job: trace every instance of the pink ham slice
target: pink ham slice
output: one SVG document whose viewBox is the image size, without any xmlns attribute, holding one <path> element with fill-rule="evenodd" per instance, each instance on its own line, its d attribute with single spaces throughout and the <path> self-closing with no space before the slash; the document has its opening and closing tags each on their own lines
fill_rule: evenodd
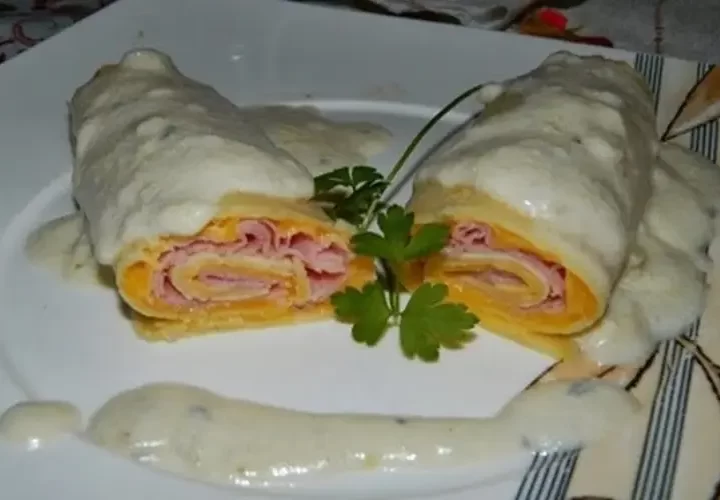
<svg viewBox="0 0 720 500">
<path fill-rule="evenodd" d="M 153 290 L 154 295 L 167 303 L 175 305 L 200 305 L 209 301 L 184 295 L 174 284 L 171 275 L 174 268 L 184 265 L 192 256 L 202 253 L 212 253 L 222 257 L 231 256 L 250 256 L 273 260 L 293 259 L 299 261 L 302 265 L 310 284 L 311 295 L 306 304 L 294 304 L 300 306 L 325 300 L 340 288 L 346 278 L 350 256 L 347 250 L 335 244 L 322 244 L 316 241 L 309 235 L 301 232 L 284 236 L 280 235 L 272 221 L 262 219 L 241 221 L 238 225 L 239 238 L 234 242 L 222 243 L 206 240 L 197 240 L 165 252 L 159 259 L 160 269 L 155 275 Z M 282 300 L 285 294 L 277 281 L 253 278 L 236 273 L 206 273 L 196 277 L 205 284 L 217 288 L 220 295 L 229 290 L 246 297 L 264 297 Z"/>
<path fill-rule="evenodd" d="M 532 254 L 525 251 L 493 248 L 492 228 L 486 224 L 471 222 L 467 222 L 456 225 L 453 230 L 444 252 L 447 256 L 456 257 L 465 254 L 513 260 L 525 267 L 534 274 L 544 283 L 546 289 L 545 298 L 538 302 L 519 304 L 520 308 L 528 310 L 541 310 L 551 312 L 560 312 L 564 310 L 566 302 L 565 287 L 566 269 L 555 263 L 547 262 Z M 465 276 L 471 282 L 479 282 L 492 285 L 515 285 L 522 286 L 524 283 L 521 278 L 506 271 L 491 269 Z"/>
</svg>

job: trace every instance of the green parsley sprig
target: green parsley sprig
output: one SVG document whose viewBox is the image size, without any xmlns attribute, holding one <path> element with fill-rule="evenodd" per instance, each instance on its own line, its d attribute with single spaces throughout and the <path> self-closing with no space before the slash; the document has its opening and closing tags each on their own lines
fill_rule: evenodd
<svg viewBox="0 0 720 500">
<path fill-rule="evenodd" d="M 396 205 L 387 207 L 383 195 L 429 130 L 459 103 L 484 86 L 477 85 L 459 95 L 432 117 L 414 138 L 386 177 L 370 166 L 343 167 L 315 178 L 315 199 L 334 220 L 342 219 L 357 227 L 359 231 L 351 240 L 352 249 L 356 254 L 378 259 L 383 271 L 379 279 L 366 285 L 361 289 L 351 287 L 334 294 L 331 298 L 337 319 L 352 325 L 352 336 L 355 341 L 371 347 L 377 345 L 391 327 L 399 327 L 401 351 L 408 358 L 431 362 L 438 361 L 441 348 L 453 350 L 461 349 L 475 338 L 472 328 L 477 324 L 478 318 L 467 310 L 466 305 L 446 302 L 449 288 L 443 284 L 424 283 L 412 292 L 406 305 L 401 305 L 401 294 L 405 291 L 400 276 L 414 261 L 427 257 L 442 250 L 448 241 L 450 229 L 446 224 L 423 224 L 413 234 L 414 214 Z M 377 218 L 380 234 L 367 230 Z"/>
<path fill-rule="evenodd" d="M 388 185 L 385 177 L 374 168 L 369 166 L 356 166 L 352 168 L 343 168 L 315 177 L 314 182 L 315 194 L 314 198 L 324 209 L 327 214 L 334 220 L 342 219 L 355 226 L 359 226 L 363 223 L 365 215 L 380 198 Z"/>
<path fill-rule="evenodd" d="M 333 295 L 331 299 L 338 319 L 352 324 L 352 334 L 355 341 L 371 347 L 377 345 L 391 326 L 399 326 L 400 344 L 403 354 L 409 359 L 416 358 L 428 362 L 438 361 L 440 348 L 459 349 L 474 339 L 475 335 L 470 331 L 478 321 L 474 315 L 468 312 L 466 305 L 445 303 L 449 288 L 442 284 L 424 283 L 412 293 L 406 307 L 401 306 L 402 285 L 398 279 L 402 266 L 442 250 L 449 238 L 449 227 L 443 224 L 429 224 L 421 226 L 415 234 L 411 234 L 415 215 L 394 204 L 377 218 L 382 235 L 365 231 L 354 236 L 351 242 L 354 250 L 357 254 L 380 259 L 385 270 L 384 282 L 378 281 L 365 285 L 362 290 L 351 288 Z"/>
</svg>

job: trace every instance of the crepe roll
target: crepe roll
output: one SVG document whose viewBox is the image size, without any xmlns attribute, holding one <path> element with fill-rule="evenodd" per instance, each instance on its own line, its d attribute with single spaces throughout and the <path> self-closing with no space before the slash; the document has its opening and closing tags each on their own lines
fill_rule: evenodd
<svg viewBox="0 0 720 500">
<path fill-rule="evenodd" d="M 451 300 L 463 302 L 478 316 L 483 327 L 562 359 L 578 351 L 572 337 L 590 329 L 604 315 L 615 286 L 627 262 L 651 189 L 651 169 L 659 149 L 652 98 L 642 78 L 628 64 L 599 57 L 581 57 L 562 52 L 551 55 L 537 69 L 512 80 L 487 86 L 481 94 L 486 106 L 479 120 L 469 125 L 459 138 L 442 146 L 423 163 L 415 179 L 409 207 L 416 215 L 417 225 L 438 221 L 449 225 L 452 233 L 444 251 L 414 266 L 418 274 L 410 280 L 447 283 Z"/>
<path fill-rule="evenodd" d="M 119 63 L 104 67 L 75 93 L 69 106 L 73 156 L 73 195 L 85 219 L 86 230 L 97 262 L 113 269 L 118 293 L 130 310 L 136 331 L 146 340 L 170 340 L 217 331 L 293 323 L 331 317 L 333 312 L 328 297 L 347 286 L 361 286 L 375 277 L 373 261 L 352 254 L 349 243 L 353 230 L 334 222 L 312 201 L 314 179 L 306 168 L 273 143 L 255 123 L 238 108 L 212 88 L 182 74 L 167 55 L 151 50 L 136 50 L 125 55 Z"/>
</svg>

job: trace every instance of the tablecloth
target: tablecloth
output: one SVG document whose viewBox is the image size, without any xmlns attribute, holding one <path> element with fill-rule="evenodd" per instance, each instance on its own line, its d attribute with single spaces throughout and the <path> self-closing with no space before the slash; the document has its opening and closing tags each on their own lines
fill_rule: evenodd
<svg viewBox="0 0 720 500">
<path fill-rule="evenodd" d="M 0 63 L 20 53 L 114 1 L 115 0 L 0 0 Z"/>
<path fill-rule="evenodd" d="M 662 54 L 680 58 L 714 63 L 720 61 L 720 0 L 545 0 L 565 19 L 560 21 L 564 30 L 580 42 L 595 43 L 606 39 L 616 47 L 630 50 Z M 0 63 L 49 37 L 115 0 L 0 0 Z M 396 13 L 427 11 L 446 14 L 444 19 L 473 28 L 499 29 L 504 27 L 505 16 L 511 16 L 533 0 L 319 0 L 323 3 L 365 10 L 368 6 L 379 5 L 381 9 Z M 536 26 L 528 28 L 530 32 L 537 33 Z"/>
<path fill-rule="evenodd" d="M 504 19 L 491 15 L 504 9 L 511 15 L 529 4 L 541 4 L 558 9 L 566 18 L 567 28 L 593 38 L 598 37 L 609 39 L 614 46 L 636 52 L 656 53 L 679 58 L 713 63 L 720 62 L 720 1 L 716 0 L 372 0 L 396 12 L 424 9 L 455 16 L 462 25 L 493 28 L 503 24 Z M 353 3 L 364 3 L 368 0 L 353 0 Z M 334 0 L 340 2 L 350 0 Z"/>
</svg>

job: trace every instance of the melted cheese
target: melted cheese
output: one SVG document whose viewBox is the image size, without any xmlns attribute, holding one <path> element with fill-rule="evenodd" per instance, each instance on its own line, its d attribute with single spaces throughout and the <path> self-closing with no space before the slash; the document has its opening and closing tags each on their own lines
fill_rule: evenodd
<svg viewBox="0 0 720 500">
<path fill-rule="evenodd" d="M 327 300 L 305 305 L 310 296 L 310 283 L 300 262 L 287 260 L 277 261 L 255 257 L 223 256 L 210 252 L 196 254 L 173 271 L 173 284 L 185 294 L 208 300 L 203 304 L 190 306 L 168 303 L 153 293 L 154 278 L 160 270 L 160 257 L 174 248 L 197 241 L 210 241 L 221 244 L 238 241 L 237 225 L 243 220 L 264 218 L 275 224 L 280 236 L 304 232 L 323 245 L 333 243 L 347 250 L 351 233 L 346 229 L 334 225 L 305 202 L 276 204 L 270 198 L 236 194 L 230 200 L 223 200 L 224 211 L 199 233 L 191 237 L 173 236 L 138 242 L 126 250 L 118 265 L 118 288 L 122 297 L 136 312 L 134 324 L 139 333 L 149 340 L 165 340 L 195 333 L 300 322 L 331 316 L 333 311 Z M 263 296 L 229 297 L 200 283 L 196 276 L 215 270 L 271 281 L 278 281 L 284 293 L 284 298 Z M 363 257 L 352 257 L 343 286 L 361 286 L 375 277 L 373 260 Z"/>
</svg>

